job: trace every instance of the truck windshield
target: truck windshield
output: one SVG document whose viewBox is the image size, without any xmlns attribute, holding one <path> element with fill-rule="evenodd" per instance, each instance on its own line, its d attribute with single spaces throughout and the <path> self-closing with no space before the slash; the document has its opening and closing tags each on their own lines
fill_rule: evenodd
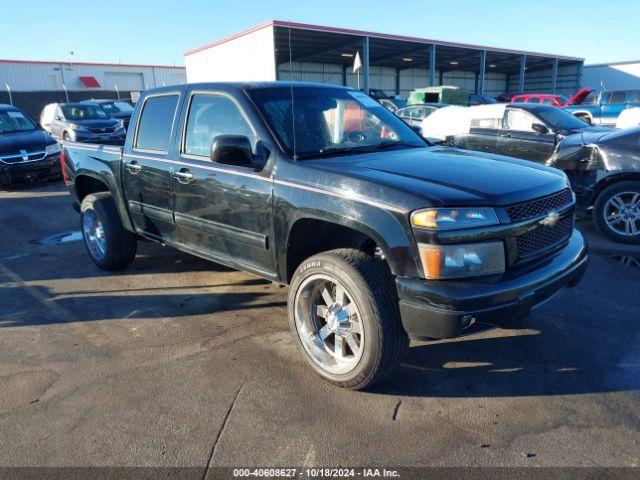
<svg viewBox="0 0 640 480">
<path fill-rule="evenodd" d="M 426 142 L 406 124 L 379 103 L 361 92 L 346 89 L 314 87 L 287 86 L 253 89 L 248 92 L 279 141 L 290 154 L 299 159 L 322 156 L 369 152 L 385 148 L 405 148 L 426 147 Z"/>
<path fill-rule="evenodd" d="M 551 107 L 537 110 L 536 113 L 541 119 L 555 130 L 572 130 L 585 128 L 588 124 L 579 118 L 564 110 L 556 107 Z"/>
<path fill-rule="evenodd" d="M 5 110 L 0 112 L 0 134 L 13 133 L 18 132 L 31 131 L 37 128 L 35 124 L 19 110 Z"/>
<path fill-rule="evenodd" d="M 65 105 L 61 107 L 64 115 L 67 120 L 87 120 L 106 119 L 110 118 L 101 107 L 97 105 L 86 104 L 84 105 Z"/>
</svg>

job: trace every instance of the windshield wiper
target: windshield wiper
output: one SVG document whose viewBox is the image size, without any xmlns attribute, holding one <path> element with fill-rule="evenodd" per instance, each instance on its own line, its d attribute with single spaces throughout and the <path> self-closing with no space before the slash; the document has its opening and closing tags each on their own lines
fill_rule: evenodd
<svg viewBox="0 0 640 480">
<path fill-rule="evenodd" d="M 318 158 L 322 157 L 370 153 L 388 148 L 394 146 L 400 146 L 412 148 L 419 148 L 422 146 L 418 145 L 393 141 L 386 141 L 378 144 L 359 147 L 350 147 L 336 148 L 332 147 L 324 149 L 320 151 L 312 152 L 305 152 L 296 154 L 294 158 L 298 160 L 317 157 Z"/>
</svg>

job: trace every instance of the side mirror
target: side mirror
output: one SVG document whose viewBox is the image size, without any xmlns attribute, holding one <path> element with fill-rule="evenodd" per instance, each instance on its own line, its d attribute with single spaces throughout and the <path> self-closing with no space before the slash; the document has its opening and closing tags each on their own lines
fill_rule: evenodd
<svg viewBox="0 0 640 480">
<path fill-rule="evenodd" d="M 544 125 L 540 123 L 533 123 L 531 127 L 533 131 L 539 134 L 545 134 L 549 133 L 549 129 Z"/>
<path fill-rule="evenodd" d="M 423 135 L 423 131 L 421 126 L 417 125 L 409 125 L 412 130 L 416 133 L 422 137 Z"/>
<path fill-rule="evenodd" d="M 251 165 L 252 156 L 252 149 L 250 141 L 247 136 L 233 135 L 218 135 L 213 139 L 210 152 L 210 157 L 211 161 L 223 164 L 242 166 L 246 166 Z"/>
</svg>

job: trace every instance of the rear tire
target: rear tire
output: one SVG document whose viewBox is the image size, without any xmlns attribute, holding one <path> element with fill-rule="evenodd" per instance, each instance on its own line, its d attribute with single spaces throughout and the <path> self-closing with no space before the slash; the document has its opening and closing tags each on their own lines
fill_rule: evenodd
<svg viewBox="0 0 640 480">
<path fill-rule="evenodd" d="M 289 290 L 288 307 L 290 327 L 307 363 L 323 378 L 336 386 L 357 390 L 365 388 L 380 381 L 398 365 L 408 348 L 409 339 L 401 323 L 397 295 L 391 274 L 386 266 L 377 259 L 358 250 L 348 249 L 339 249 L 318 254 L 304 261 L 296 270 Z"/>
<path fill-rule="evenodd" d="M 595 225 L 601 234 L 615 241 L 625 243 L 640 244 L 640 181 L 631 180 L 617 182 L 604 189 L 598 196 L 594 204 L 593 214 Z"/>
<path fill-rule="evenodd" d="M 136 255 L 137 245 L 137 238 L 135 234 L 123 228 L 121 220 L 110 193 L 106 192 L 91 194 L 84 198 L 81 205 L 81 227 L 85 246 L 91 258 L 98 267 L 104 270 L 116 270 L 123 269 L 131 263 Z"/>
<path fill-rule="evenodd" d="M 68 142 L 71 141 L 71 137 L 68 132 L 64 132 L 62 137 L 64 142 Z"/>
</svg>

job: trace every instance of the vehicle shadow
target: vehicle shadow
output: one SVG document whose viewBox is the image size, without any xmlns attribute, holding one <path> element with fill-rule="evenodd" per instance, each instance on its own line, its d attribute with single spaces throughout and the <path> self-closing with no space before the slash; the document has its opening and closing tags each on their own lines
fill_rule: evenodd
<svg viewBox="0 0 640 480">
<path fill-rule="evenodd" d="M 640 390 L 640 303 L 637 299 L 640 273 L 637 268 L 617 264 L 605 258 L 593 256 L 585 279 L 575 289 L 569 289 L 536 311 L 526 320 L 496 329 L 454 339 L 426 342 L 414 342 L 406 359 L 387 381 L 371 392 L 421 397 L 483 397 L 561 395 Z"/>
<path fill-rule="evenodd" d="M 7 301 L 0 316 L 0 328 L 33 326 L 40 325 L 107 320 L 150 319 L 169 318 L 263 309 L 286 306 L 286 302 L 274 295 L 274 291 L 179 293 L 168 294 L 151 289 L 149 295 L 143 295 L 138 291 L 133 294 L 122 294 L 117 290 L 96 294 L 92 291 L 74 292 L 65 292 L 61 299 L 44 287 L 24 287 L 12 286 L 2 288 L 2 295 Z M 252 279 L 231 284 L 238 287 L 256 285 Z M 192 288 L 201 289 L 206 287 L 197 286 Z M 168 291 L 173 290 L 171 286 Z"/>
</svg>

